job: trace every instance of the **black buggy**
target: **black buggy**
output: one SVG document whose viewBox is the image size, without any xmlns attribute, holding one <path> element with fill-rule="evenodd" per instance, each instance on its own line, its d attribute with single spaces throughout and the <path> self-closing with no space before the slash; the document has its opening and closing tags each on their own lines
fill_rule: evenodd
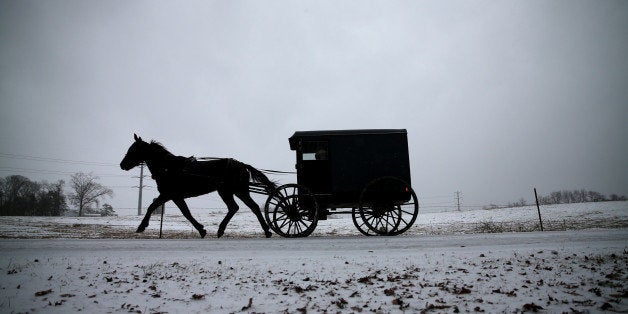
<svg viewBox="0 0 628 314">
<path fill-rule="evenodd" d="M 311 234 L 317 226 L 318 220 L 325 220 L 329 214 L 351 214 L 356 228 L 365 235 L 398 235 L 409 229 L 417 218 L 419 207 L 417 197 L 411 186 L 411 181 L 406 130 L 401 129 L 373 130 L 304 131 L 296 132 L 289 140 L 291 150 L 296 151 L 297 184 L 282 185 L 270 193 L 264 207 L 266 221 L 273 231 L 284 237 L 305 237 Z"/>
</svg>

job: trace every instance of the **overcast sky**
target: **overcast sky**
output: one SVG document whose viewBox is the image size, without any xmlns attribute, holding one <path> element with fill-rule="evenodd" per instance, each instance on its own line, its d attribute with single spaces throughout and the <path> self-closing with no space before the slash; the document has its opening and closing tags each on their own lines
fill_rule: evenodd
<svg viewBox="0 0 628 314">
<path fill-rule="evenodd" d="M 158 1 L 0 1 L 0 6 L 0 177 L 19 173 L 35 180 L 69 180 L 69 173 L 93 171 L 103 184 L 113 187 L 116 196 L 108 201 L 120 214 L 135 213 L 137 204 L 137 170 L 126 173 L 117 166 L 132 141 L 133 133 L 162 142 L 172 153 L 183 155 L 232 157 L 263 169 L 294 170 L 295 157 L 287 139 L 297 130 L 380 128 L 406 128 L 408 132 L 413 187 L 425 205 L 454 204 L 454 191 L 462 191 L 464 205 L 504 204 L 523 197 L 532 202 L 534 186 L 543 194 L 562 189 L 586 189 L 628 195 L 628 61 L 628 1 Z M 214 206 L 217 195 L 193 201 L 193 207 Z M 157 194 L 154 188 L 145 190 L 145 204 Z M 296 182 L 296 177 L 278 177 L 284 183 Z M 58 159 L 53 161 L 18 156 Z"/>
</svg>

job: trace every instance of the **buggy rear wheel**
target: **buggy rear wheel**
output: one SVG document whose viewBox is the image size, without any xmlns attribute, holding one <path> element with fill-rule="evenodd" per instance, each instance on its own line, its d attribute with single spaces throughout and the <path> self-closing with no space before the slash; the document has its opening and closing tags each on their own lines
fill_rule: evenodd
<svg viewBox="0 0 628 314">
<path fill-rule="evenodd" d="M 359 211 L 360 217 L 364 224 L 369 230 L 368 234 L 389 235 L 398 235 L 408 230 L 414 223 L 418 215 L 419 207 L 418 200 L 415 193 L 408 183 L 402 180 L 394 177 L 382 177 L 371 182 L 365 187 L 360 196 Z M 354 218 L 354 223 L 363 234 L 365 234 L 355 221 Z"/>
<path fill-rule="evenodd" d="M 264 208 L 266 221 L 271 229 L 276 233 L 284 237 L 306 237 L 312 233 L 317 226 L 318 216 L 318 204 L 314 195 L 306 187 L 296 184 L 287 184 L 279 187 L 270 194 L 267 200 Z"/>
</svg>

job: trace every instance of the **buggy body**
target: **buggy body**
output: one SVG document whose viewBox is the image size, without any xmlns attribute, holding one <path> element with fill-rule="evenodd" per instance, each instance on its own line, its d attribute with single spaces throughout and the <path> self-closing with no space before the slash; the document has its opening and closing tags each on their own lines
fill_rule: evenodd
<svg viewBox="0 0 628 314">
<path fill-rule="evenodd" d="M 295 133 L 289 140 L 291 150 L 296 151 L 296 159 L 297 183 L 306 187 L 316 196 L 321 209 L 327 208 L 333 210 L 340 208 L 352 208 L 358 206 L 360 195 L 367 185 L 377 179 L 384 177 L 395 177 L 410 185 L 411 181 L 407 139 L 407 131 L 404 129 L 364 130 L 301 131 Z M 319 218 L 325 219 L 326 211 L 321 210 Z"/>
<path fill-rule="evenodd" d="M 412 226 L 418 214 L 418 200 L 411 186 L 411 181 L 407 133 L 406 129 L 362 129 L 354 130 L 298 131 L 289 138 L 290 149 L 296 152 L 296 165 L 297 183 L 282 185 L 269 195 L 265 205 L 265 217 L 270 227 L 277 233 L 286 237 L 301 237 L 310 235 L 320 220 L 325 220 L 329 214 L 351 214 L 355 226 L 364 235 L 395 235 L 403 233 Z M 340 209 L 351 209 L 344 212 Z"/>
</svg>

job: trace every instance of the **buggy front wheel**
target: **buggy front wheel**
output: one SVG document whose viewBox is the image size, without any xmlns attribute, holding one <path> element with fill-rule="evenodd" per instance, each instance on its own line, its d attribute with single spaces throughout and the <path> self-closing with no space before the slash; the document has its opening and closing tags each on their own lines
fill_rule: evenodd
<svg viewBox="0 0 628 314">
<path fill-rule="evenodd" d="M 314 195 L 304 186 L 297 184 L 287 184 L 279 187 L 270 194 L 265 204 L 264 208 L 266 221 L 271 229 L 276 233 L 284 237 L 306 237 L 312 233 L 317 226 L 318 214 L 318 204 Z"/>
<path fill-rule="evenodd" d="M 378 234 L 371 229 L 362 218 L 359 209 L 354 207 L 353 209 L 352 207 L 352 218 L 354 225 L 359 232 L 366 236 L 373 236 Z"/>
</svg>

